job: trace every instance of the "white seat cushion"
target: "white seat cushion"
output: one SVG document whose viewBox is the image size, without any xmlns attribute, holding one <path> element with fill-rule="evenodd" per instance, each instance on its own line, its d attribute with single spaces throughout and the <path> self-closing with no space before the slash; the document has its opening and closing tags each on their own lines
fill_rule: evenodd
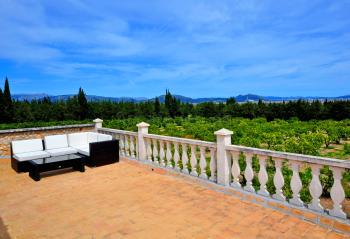
<svg viewBox="0 0 350 239">
<path fill-rule="evenodd" d="M 98 134 L 98 142 L 112 140 L 112 136 L 110 135 L 102 134 Z"/>
<path fill-rule="evenodd" d="M 78 153 L 88 156 L 90 156 L 89 147 L 90 146 L 87 146 L 83 147 L 76 148 L 78 151 Z"/>
<path fill-rule="evenodd" d="M 13 157 L 19 161 L 26 161 L 36 159 L 50 157 L 50 156 L 47 152 L 43 151 L 36 151 L 34 152 L 29 152 L 14 154 Z"/>
<path fill-rule="evenodd" d="M 87 141 L 88 134 L 87 132 L 83 132 L 81 133 L 76 133 L 68 134 L 68 142 L 69 146 L 76 148 L 79 147 L 83 146 L 88 144 L 88 139 Z"/>
<path fill-rule="evenodd" d="M 12 146 L 12 150 L 13 154 L 17 154 L 29 152 L 42 151 L 43 149 L 43 144 L 41 139 L 31 139 L 29 140 L 25 140 L 13 141 L 11 142 Z"/>
<path fill-rule="evenodd" d="M 100 134 L 93 132 L 89 132 L 87 137 L 88 139 L 88 143 L 98 142 L 98 135 Z"/>
<path fill-rule="evenodd" d="M 44 137 L 45 149 L 48 150 L 62 148 L 67 148 L 68 146 L 68 144 L 67 135 L 65 134 L 61 135 L 56 135 L 46 136 Z"/>
<path fill-rule="evenodd" d="M 65 148 L 61 148 L 45 150 L 48 153 L 52 156 L 59 156 L 64 155 L 77 153 L 78 151 L 78 150 L 72 147 L 67 147 Z"/>
</svg>

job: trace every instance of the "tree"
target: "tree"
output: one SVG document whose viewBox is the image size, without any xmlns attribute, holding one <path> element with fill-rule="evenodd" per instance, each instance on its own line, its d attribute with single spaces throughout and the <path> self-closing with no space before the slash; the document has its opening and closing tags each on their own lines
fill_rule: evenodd
<svg viewBox="0 0 350 239">
<path fill-rule="evenodd" d="M 83 120 L 87 118 L 89 110 L 88 105 L 88 104 L 85 93 L 81 87 L 80 86 L 77 98 L 78 102 L 78 115 L 80 120 Z"/>
<path fill-rule="evenodd" d="M 6 76 L 5 82 L 3 96 L 3 116 L 4 122 L 13 122 L 14 118 L 14 108 L 11 95 L 10 90 L 8 79 Z"/>
<path fill-rule="evenodd" d="M 233 97 L 231 97 L 226 100 L 226 105 L 235 105 L 237 103 L 235 98 Z"/>
<path fill-rule="evenodd" d="M 166 110 L 167 108 L 168 112 L 171 107 L 171 99 L 172 97 L 169 91 L 169 90 L 166 89 L 165 99 L 164 103 L 165 103 Z"/>
<path fill-rule="evenodd" d="M 161 111 L 160 106 L 160 102 L 158 97 L 156 97 L 154 104 L 154 109 L 156 116 L 160 116 L 160 109 Z"/>
<path fill-rule="evenodd" d="M 3 123 L 4 121 L 4 98 L 2 89 L 0 87 L 0 123 Z"/>
<path fill-rule="evenodd" d="M 168 112 L 169 116 L 173 118 L 180 115 L 180 101 L 175 98 L 177 97 L 172 96 L 169 90 L 166 90 L 165 99 L 165 106 Z"/>
</svg>

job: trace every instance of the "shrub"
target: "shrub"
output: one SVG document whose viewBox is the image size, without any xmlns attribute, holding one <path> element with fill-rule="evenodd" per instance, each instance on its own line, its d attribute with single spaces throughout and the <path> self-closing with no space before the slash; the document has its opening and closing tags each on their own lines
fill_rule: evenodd
<svg viewBox="0 0 350 239">
<path fill-rule="evenodd" d="M 349 143 L 345 143 L 344 146 L 344 153 L 346 154 L 350 154 L 350 144 Z"/>
</svg>

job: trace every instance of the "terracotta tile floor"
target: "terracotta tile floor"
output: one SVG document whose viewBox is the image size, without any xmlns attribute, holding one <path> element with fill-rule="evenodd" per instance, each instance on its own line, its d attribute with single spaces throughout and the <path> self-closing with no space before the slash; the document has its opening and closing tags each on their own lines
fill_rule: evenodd
<svg viewBox="0 0 350 239">
<path fill-rule="evenodd" d="M 111 165 L 92 169 L 88 168 L 85 173 L 75 172 L 68 172 L 44 178 L 39 182 L 32 181 L 27 174 L 17 174 L 11 169 L 9 159 L 0 159 L 0 237 L 23 238 L 141 238 L 256 238 L 345 238 L 345 236 L 332 232 L 320 227 L 267 208 L 241 201 L 233 197 L 206 188 L 190 180 L 155 172 L 146 167 L 125 161 Z"/>
</svg>

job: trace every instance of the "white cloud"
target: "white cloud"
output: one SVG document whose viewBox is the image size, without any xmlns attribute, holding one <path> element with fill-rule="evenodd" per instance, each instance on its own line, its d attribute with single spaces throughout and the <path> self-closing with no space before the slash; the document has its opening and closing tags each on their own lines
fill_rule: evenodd
<svg viewBox="0 0 350 239">
<path fill-rule="evenodd" d="M 219 89 L 218 82 L 223 85 L 228 95 L 242 91 L 249 91 L 248 87 L 255 88 L 253 84 L 263 87 L 267 80 L 285 82 L 294 82 L 293 89 L 297 92 L 299 86 L 304 86 L 305 79 L 330 83 L 336 81 L 343 82 L 350 72 L 348 66 L 350 59 L 350 21 L 346 9 L 350 5 L 344 1 L 337 2 L 315 1 L 282 2 L 270 1 L 177 1 L 132 1 L 128 2 L 64 0 L 59 3 L 47 1 L 2 0 L 0 11 L 0 59 L 34 68 L 39 72 L 55 79 L 82 81 L 86 79 L 90 81 L 103 81 L 105 85 L 122 84 L 127 87 L 131 95 L 138 90 L 131 89 L 138 83 L 156 82 L 156 90 L 169 85 L 177 89 L 185 81 L 189 85 L 203 89 L 198 94 L 207 94 L 208 90 Z M 273 82 L 273 90 L 277 88 Z M 267 92 L 272 89 L 266 88 Z"/>
</svg>

